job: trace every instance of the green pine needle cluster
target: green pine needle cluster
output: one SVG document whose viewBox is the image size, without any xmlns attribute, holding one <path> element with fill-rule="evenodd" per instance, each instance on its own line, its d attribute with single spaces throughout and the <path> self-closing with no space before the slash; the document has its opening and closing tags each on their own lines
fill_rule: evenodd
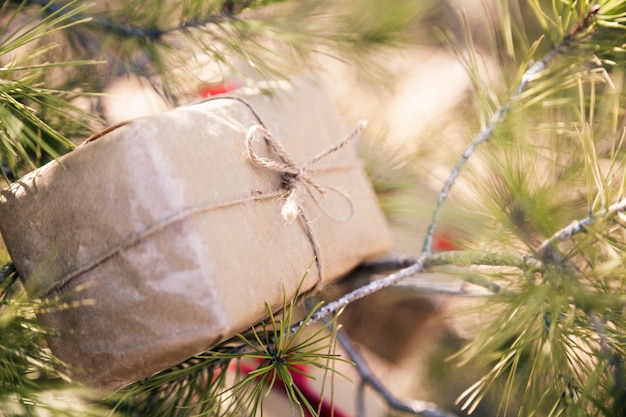
<svg viewBox="0 0 626 417">
<path fill-rule="evenodd" d="M 107 402 L 116 416 L 218 416 L 222 417 L 249 416 L 262 416 L 264 401 L 273 389 L 281 385 L 291 407 L 291 414 L 317 416 L 319 404 L 312 404 L 294 381 L 293 374 L 299 374 L 311 380 L 316 378 L 309 373 L 311 368 L 324 371 L 324 378 L 338 374 L 335 368 L 337 361 L 347 361 L 335 353 L 336 316 L 324 324 L 312 330 L 296 323 L 297 315 L 296 303 L 299 297 L 300 289 L 294 299 L 289 301 L 284 293 L 280 318 L 267 306 L 268 320 L 209 351 L 192 358 L 176 367 L 158 374 L 114 394 Z M 320 307 L 321 303 L 312 309 L 300 323 L 307 322 Z"/>
<path fill-rule="evenodd" d="M 62 371 L 63 365 L 45 347 L 44 337 L 54 331 L 42 327 L 36 319 L 36 313 L 43 308 L 57 308 L 53 306 L 27 299 L 26 295 L 17 281 L 15 271 L 9 264 L 0 270 L 0 416 L 25 417 L 53 415 L 64 416 L 102 416 L 106 410 L 91 403 L 95 398 L 89 391 L 70 381 Z"/>
<path fill-rule="evenodd" d="M 550 7 L 530 1 L 544 37 L 533 44 L 519 26 L 506 19 L 501 41 L 512 48 L 514 44 L 529 45 L 525 55 L 511 49 L 510 57 L 517 59 L 515 77 L 503 77 L 505 85 L 519 86 L 508 105 L 482 77 L 474 49 L 464 61 L 480 92 L 481 113 L 485 122 L 498 108 L 511 107 L 506 114 L 501 113 L 490 139 L 471 160 L 466 186 L 472 188 L 458 201 L 483 219 L 483 239 L 473 245 L 475 250 L 492 254 L 474 263 L 471 274 L 464 270 L 459 276 L 494 293 L 473 310 L 485 323 L 475 337 L 456 357 L 461 365 L 481 366 L 489 370 L 459 397 L 459 405 L 470 413 L 494 390 L 500 399 L 497 415 L 542 416 L 614 416 L 626 414 L 624 290 L 626 285 L 626 230 L 619 202 L 624 198 L 626 162 L 623 144 L 626 134 L 623 110 L 625 99 L 622 46 L 606 48 L 606 39 L 626 39 L 625 3 L 609 1 L 596 3 L 554 1 Z M 526 70 L 537 62 L 545 65 L 525 81 Z M 513 263 L 501 248 L 518 253 Z M 523 42 L 513 41 L 521 35 Z"/>
<path fill-rule="evenodd" d="M 0 32 L 0 162 L 8 171 L 3 170 L 3 175 L 31 170 L 56 157 L 72 149 L 75 145 L 68 139 L 74 135 L 84 135 L 89 132 L 86 120 L 93 118 L 71 103 L 77 96 L 77 92 L 54 89 L 47 85 L 47 76 L 51 71 L 71 67 L 95 64 L 95 62 L 79 60 L 60 62 L 49 62 L 41 59 L 59 50 L 62 45 L 48 44 L 39 44 L 40 40 L 48 38 L 54 34 L 85 22 L 85 20 L 74 20 L 84 7 L 72 2 L 54 12 L 48 12 L 45 7 L 37 9 L 29 19 L 21 20 L 21 13 L 27 2 L 20 3 L 14 10 L 9 0 L 0 4 L 0 12 L 3 28 Z"/>
</svg>

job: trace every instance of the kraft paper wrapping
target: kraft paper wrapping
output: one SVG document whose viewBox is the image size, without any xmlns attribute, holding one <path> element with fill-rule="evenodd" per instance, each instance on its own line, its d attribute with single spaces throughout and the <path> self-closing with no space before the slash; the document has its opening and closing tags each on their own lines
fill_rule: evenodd
<svg viewBox="0 0 626 417">
<path fill-rule="evenodd" d="M 273 98 L 251 91 L 238 94 L 246 103 L 233 99 L 217 99 L 136 120 L 118 128 L 23 177 L 0 195 L 0 230 L 29 296 L 51 299 L 56 306 L 38 317 L 43 324 L 58 330 L 58 337 L 49 337 L 51 351 L 73 368 L 76 377 L 89 385 L 110 389 L 126 385 L 172 366 L 252 326 L 267 316 L 265 301 L 277 310 L 282 302 L 284 284 L 288 298 L 293 296 L 308 267 L 312 265 L 303 289 L 311 289 L 340 277 L 364 260 L 384 253 L 390 246 L 389 233 L 370 184 L 352 146 L 345 146 L 309 166 L 309 174 L 318 184 L 343 190 L 312 198 L 303 184 L 291 184 L 303 215 L 288 223 L 281 212 L 286 201 L 285 175 L 252 163 L 246 148 L 246 135 L 260 120 L 298 164 L 334 146 L 351 130 L 340 123 L 330 102 L 313 82 L 301 81 L 298 87 L 278 85 Z M 272 148 L 262 140 L 252 142 L 253 151 L 260 157 L 275 158 Z"/>
</svg>

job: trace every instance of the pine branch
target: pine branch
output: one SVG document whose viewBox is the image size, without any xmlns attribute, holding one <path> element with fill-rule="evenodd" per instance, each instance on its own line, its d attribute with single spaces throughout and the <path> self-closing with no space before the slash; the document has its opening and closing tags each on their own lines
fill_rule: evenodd
<svg viewBox="0 0 626 417">
<path fill-rule="evenodd" d="M 43 415 L 84 416 L 102 416 L 104 409 L 89 405 L 86 399 L 91 396 L 77 384 L 68 382 L 69 378 L 61 371 L 64 365 L 50 354 L 43 341 L 44 336 L 53 334 L 53 330 L 40 326 L 34 315 L 43 309 L 55 307 L 53 302 L 45 303 L 28 300 L 17 279 L 17 275 L 11 262 L 2 267 L 0 278 L 0 377 L 0 414 L 18 417 L 27 417 Z"/>
<path fill-rule="evenodd" d="M 373 263 L 365 265 L 366 270 L 371 268 L 375 270 L 379 268 L 386 269 L 395 266 L 403 266 L 401 270 L 385 276 L 344 295 L 340 298 L 321 307 L 307 320 L 303 320 L 292 326 L 291 331 L 296 331 L 302 327 L 306 327 L 314 323 L 338 312 L 353 302 L 386 288 L 397 284 L 408 277 L 425 272 L 432 266 L 445 265 L 473 265 L 517 267 L 524 271 L 532 271 L 542 267 L 542 264 L 529 255 L 522 255 L 510 253 L 498 254 L 475 251 L 450 251 L 421 257 L 415 261 L 408 258 L 401 258 L 384 260 L 379 263 Z M 423 283 L 422 289 L 426 291 L 462 295 L 466 294 L 464 292 L 446 291 L 436 284 Z M 491 291 L 495 289 L 493 283 L 487 282 L 479 283 L 475 281 L 475 285 L 480 285 Z"/>
<path fill-rule="evenodd" d="M 411 0 L 401 0 L 385 7 L 386 14 L 363 14 L 363 2 L 356 2 L 338 13 L 327 13 L 337 6 L 327 0 L 301 2 L 280 0 L 193 0 L 181 2 L 143 1 L 133 0 L 121 3 L 119 7 L 95 12 L 85 11 L 77 13 L 55 1 L 29 0 L 25 4 L 40 5 L 51 14 L 61 14 L 84 24 L 68 28 L 65 32 L 67 45 L 71 55 L 79 54 L 97 59 L 106 58 L 108 65 L 99 72 L 81 72 L 79 77 L 97 91 L 101 90 L 114 75 L 133 73 L 153 81 L 157 91 L 174 103 L 189 99 L 190 84 L 200 83 L 199 70 L 192 64 L 208 60 L 215 64 L 215 69 L 240 78 L 246 83 L 254 84 L 254 80 L 241 66 L 247 65 L 261 77 L 287 79 L 292 73 L 311 69 L 315 62 L 311 57 L 315 54 L 337 57 L 350 56 L 350 63 L 367 69 L 372 74 L 375 61 L 367 58 L 378 47 L 397 47 L 413 16 Z M 245 64 L 237 63 L 238 58 Z M 272 8 L 262 8 L 271 4 Z"/>
<path fill-rule="evenodd" d="M 45 6 L 36 10 L 33 17 L 22 24 L 12 23 L 22 8 L 18 8 L 10 17 L 4 35 L 0 43 L 0 57 L 14 53 L 16 57 L 0 68 L 0 160 L 7 180 L 21 168 L 30 170 L 72 149 L 74 145 L 68 138 L 73 135 L 84 135 L 90 131 L 89 123 L 97 120 L 93 117 L 70 102 L 84 93 L 58 90 L 41 86 L 47 74 L 54 69 L 99 64 L 95 61 L 81 60 L 39 63 L 37 60 L 51 51 L 55 47 L 47 45 L 35 48 L 28 54 L 20 53 L 20 50 L 71 27 L 85 23 L 85 19 L 73 19 L 85 8 L 81 6 L 71 9 L 78 1 L 71 1 L 55 12 L 47 14 Z"/>
<path fill-rule="evenodd" d="M 535 80 L 557 57 L 564 54 L 574 45 L 581 40 L 581 36 L 589 36 L 594 25 L 596 16 L 600 7 L 593 6 L 579 24 L 566 36 L 538 61 L 533 64 L 523 73 L 519 82 L 506 102 L 494 114 L 488 123 L 471 142 L 455 165 L 438 196 L 431 222 L 428 228 L 422 251 L 422 256 L 431 254 L 434 236 L 443 207 L 452 187 L 465 165 L 481 144 L 487 141 L 492 135 L 497 126 L 503 122 L 511 108 L 531 81 Z"/>
<path fill-rule="evenodd" d="M 307 327 L 312 324 L 337 313 L 342 309 L 351 303 L 383 289 L 389 287 L 410 276 L 425 271 L 424 260 L 417 259 L 412 265 L 402 269 L 395 273 L 388 275 L 381 279 L 374 281 L 351 292 L 343 296 L 339 299 L 322 307 L 313 314 L 308 320 L 304 320 L 297 323 L 291 328 L 292 333 L 302 327 Z"/>
<path fill-rule="evenodd" d="M 548 239 L 543 242 L 536 250 L 538 257 L 543 260 L 551 258 L 557 244 L 569 239 L 575 235 L 584 232 L 598 220 L 613 217 L 619 213 L 626 211 L 626 199 L 617 202 L 605 209 L 595 214 L 590 214 L 586 217 L 579 220 L 575 220 L 565 227 L 558 231 Z"/>
<path fill-rule="evenodd" d="M 285 292 L 280 320 L 267 305 L 268 320 L 222 344 L 177 366 L 151 377 L 113 395 L 108 401 L 111 405 L 111 412 L 118 411 L 130 416 L 138 415 L 147 416 L 178 415 L 183 416 L 200 415 L 223 416 L 260 415 L 265 398 L 272 387 L 282 385 L 294 411 L 303 416 L 307 413 L 316 416 L 315 407 L 294 382 L 292 371 L 311 379 L 313 377 L 300 366 L 310 365 L 331 373 L 338 373 L 334 368 L 335 361 L 346 361 L 333 353 L 334 337 L 336 329 L 334 318 L 306 335 L 303 327 L 290 332 L 295 316 L 295 308 L 301 288 L 298 288 L 295 298 L 288 301 Z M 305 320 L 318 309 L 319 305 L 313 308 Z"/>
<path fill-rule="evenodd" d="M 161 413 L 169 407 L 190 406 L 186 397 L 180 398 L 180 392 L 188 392 L 191 381 L 213 381 L 208 396 L 206 392 L 195 404 L 216 412 L 213 405 L 209 406 L 210 400 L 217 398 L 220 391 L 228 392 L 224 380 L 220 379 L 231 361 L 239 361 L 248 357 L 272 358 L 276 353 L 267 349 L 288 335 L 294 339 L 307 327 L 321 320 L 326 324 L 316 332 L 301 346 L 314 344 L 310 340 L 322 340 L 321 333 L 329 330 L 334 319 L 329 321 L 329 315 L 335 317 L 341 309 L 350 303 L 396 283 L 400 280 L 419 272 L 425 272 L 427 266 L 473 262 L 480 264 L 505 265 L 527 268 L 534 268 L 538 266 L 532 260 L 511 254 L 505 254 L 501 258 L 494 254 L 452 252 L 432 255 L 421 262 L 402 258 L 386 260 L 377 264 L 366 265 L 365 269 L 387 269 L 410 263 L 409 267 L 359 289 L 325 306 L 318 305 L 311 310 L 307 317 L 294 324 L 290 324 L 295 300 L 283 306 L 286 317 L 278 324 L 270 310 L 270 330 L 262 326 L 263 337 L 257 330 L 244 334 L 182 364 L 138 384 L 123 394 L 114 407 L 115 410 L 131 410 L 138 411 L 129 400 L 155 396 L 162 399 L 156 409 L 140 409 L 144 413 Z M 370 385 L 379 392 L 393 409 L 414 414 L 434 417 L 443 416 L 451 416 L 430 403 L 419 401 L 403 401 L 396 398 L 376 379 L 356 350 L 351 347 L 345 339 L 337 334 L 338 339 L 346 349 L 363 378 L 362 384 Z M 297 344 L 292 351 L 279 355 L 294 359 L 301 348 Z M 246 379 L 240 382 L 242 390 L 253 379 Z M 239 405 L 235 408 L 227 410 L 227 415 L 240 411 Z M 476 282 L 476 284 L 493 289 L 493 284 Z M 145 399 L 138 401 L 138 405 L 155 402 Z M 315 359 L 316 366 L 320 366 L 318 360 L 321 356 Z M 240 406 L 246 408 L 253 404 Z M 427 284 L 424 289 L 429 289 Z"/>
</svg>

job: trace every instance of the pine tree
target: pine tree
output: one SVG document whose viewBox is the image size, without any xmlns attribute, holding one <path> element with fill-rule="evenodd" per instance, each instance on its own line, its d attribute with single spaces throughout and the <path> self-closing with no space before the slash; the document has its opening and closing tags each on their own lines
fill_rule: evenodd
<svg viewBox="0 0 626 417">
<path fill-rule="evenodd" d="M 493 24 L 480 40 L 460 14 L 461 31 L 439 27 L 439 41 L 456 52 L 476 88 L 464 122 L 476 133 L 442 185 L 421 253 L 414 259 L 391 259 L 368 268 L 399 270 L 326 304 L 314 303 L 299 321 L 293 300 L 285 299 L 281 317 L 268 310 L 269 319 L 225 344 L 103 399 L 70 380 L 45 346 L 46 329 L 38 324 L 34 313 L 55 306 L 45 301 L 27 299 L 6 253 L 1 278 L 0 331 L 0 415 L 259 415 L 265 394 L 281 380 L 296 414 L 316 413 L 317 404 L 309 404 L 290 373 L 296 364 L 315 364 L 332 374 L 339 359 L 334 348 L 337 338 L 362 376 L 360 388 L 373 386 L 393 409 L 416 415 L 437 416 L 450 415 L 434 404 L 404 402 L 392 396 L 376 378 L 336 324 L 336 314 L 355 300 L 401 282 L 419 291 L 451 292 L 428 282 L 413 282 L 406 279 L 426 271 L 443 271 L 465 282 L 453 295 L 480 298 L 472 313 L 484 323 L 451 359 L 454 366 L 472 366 L 476 382 L 459 396 L 460 413 L 476 409 L 482 401 L 495 398 L 494 415 L 617 416 L 626 414 L 624 292 L 624 183 L 624 84 L 626 3 L 620 0 L 580 1 L 498 0 L 485 19 Z M 172 107 L 193 100 L 193 89 L 202 84 L 193 62 L 207 59 L 251 85 L 256 78 L 288 77 L 314 64 L 316 54 L 339 57 L 358 68 L 381 69 L 380 54 L 406 42 L 417 21 L 424 26 L 438 11 L 409 0 L 384 5 L 366 0 L 339 2 L 309 1 L 130 1 L 91 6 L 82 1 L 4 1 L 0 7 L 0 146 L 4 176 L 8 181 L 74 148 L 76 142 L 105 127 L 99 93 L 119 74 L 136 74 L 147 80 Z M 430 138 L 437 145 L 401 155 L 407 178 L 375 181 L 385 208 L 398 207 L 401 191 L 416 192 L 411 182 L 443 164 L 441 148 L 458 145 Z M 457 245 L 464 249 L 438 253 L 432 249 L 437 229 L 450 206 L 473 221 L 471 238 Z M 500 79 L 488 78 L 480 60 L 485 54 L 496 60 Z M 258 360 L 260 365 L 246 374 L 246 359 Z M 385 166 L 381 177 L 400 175 Z M 241 71 L 243 61 L 257 73 Z M 371 163 L 373 180 L 381 173 Z M 378 148 L 369 157 L 381 155 Z"/>
</svg>

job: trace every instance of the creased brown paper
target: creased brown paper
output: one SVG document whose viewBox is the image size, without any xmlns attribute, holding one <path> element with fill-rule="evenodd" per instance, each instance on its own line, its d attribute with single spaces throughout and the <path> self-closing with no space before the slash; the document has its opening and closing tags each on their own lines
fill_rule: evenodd
<svg viewBox="0 0 626 417">
<path fill-rule="evenodd" d="M 120 127 L 29 174 L 2 192 L 0 203 L 0 230 L 29 295 L 53 300 L 57 307 L 39 317 L 42 323 L 58 330 L 58 337 L 48 338 L 53 353 L 73 367 L 76 377 L 97 387 L 117 388 L 174 365 L 259 322 L 266 316 L 265 301 L 276 309 L 282 304 L 283 285 L 291 298 L 308 267 L 312 265 L 304 284 L 305 291 L 338 278 L 362 261 L 385 252 L 390 246 L 389 234 L 366 175 L 351 145 L 339 147 L 302 169 L 302 165 L 336 145 L 349 134 L 337 118 L 332 106 L 313 81 L 303 80 L 295 86 L 275 85 L 273 97 L 249 91 L 237 95 L 244 100 L 223 98 L 140 119 Z M 259 158 L 281 162 L 291 158 L 297 168 L 291 175 L 254 163 L 250 150 Z M 267 139 L 268 134 L 283 147 L 288 156 L 278 156 Z M 303 181 L 305 171 L 314 184 Z"/>
</svg>

